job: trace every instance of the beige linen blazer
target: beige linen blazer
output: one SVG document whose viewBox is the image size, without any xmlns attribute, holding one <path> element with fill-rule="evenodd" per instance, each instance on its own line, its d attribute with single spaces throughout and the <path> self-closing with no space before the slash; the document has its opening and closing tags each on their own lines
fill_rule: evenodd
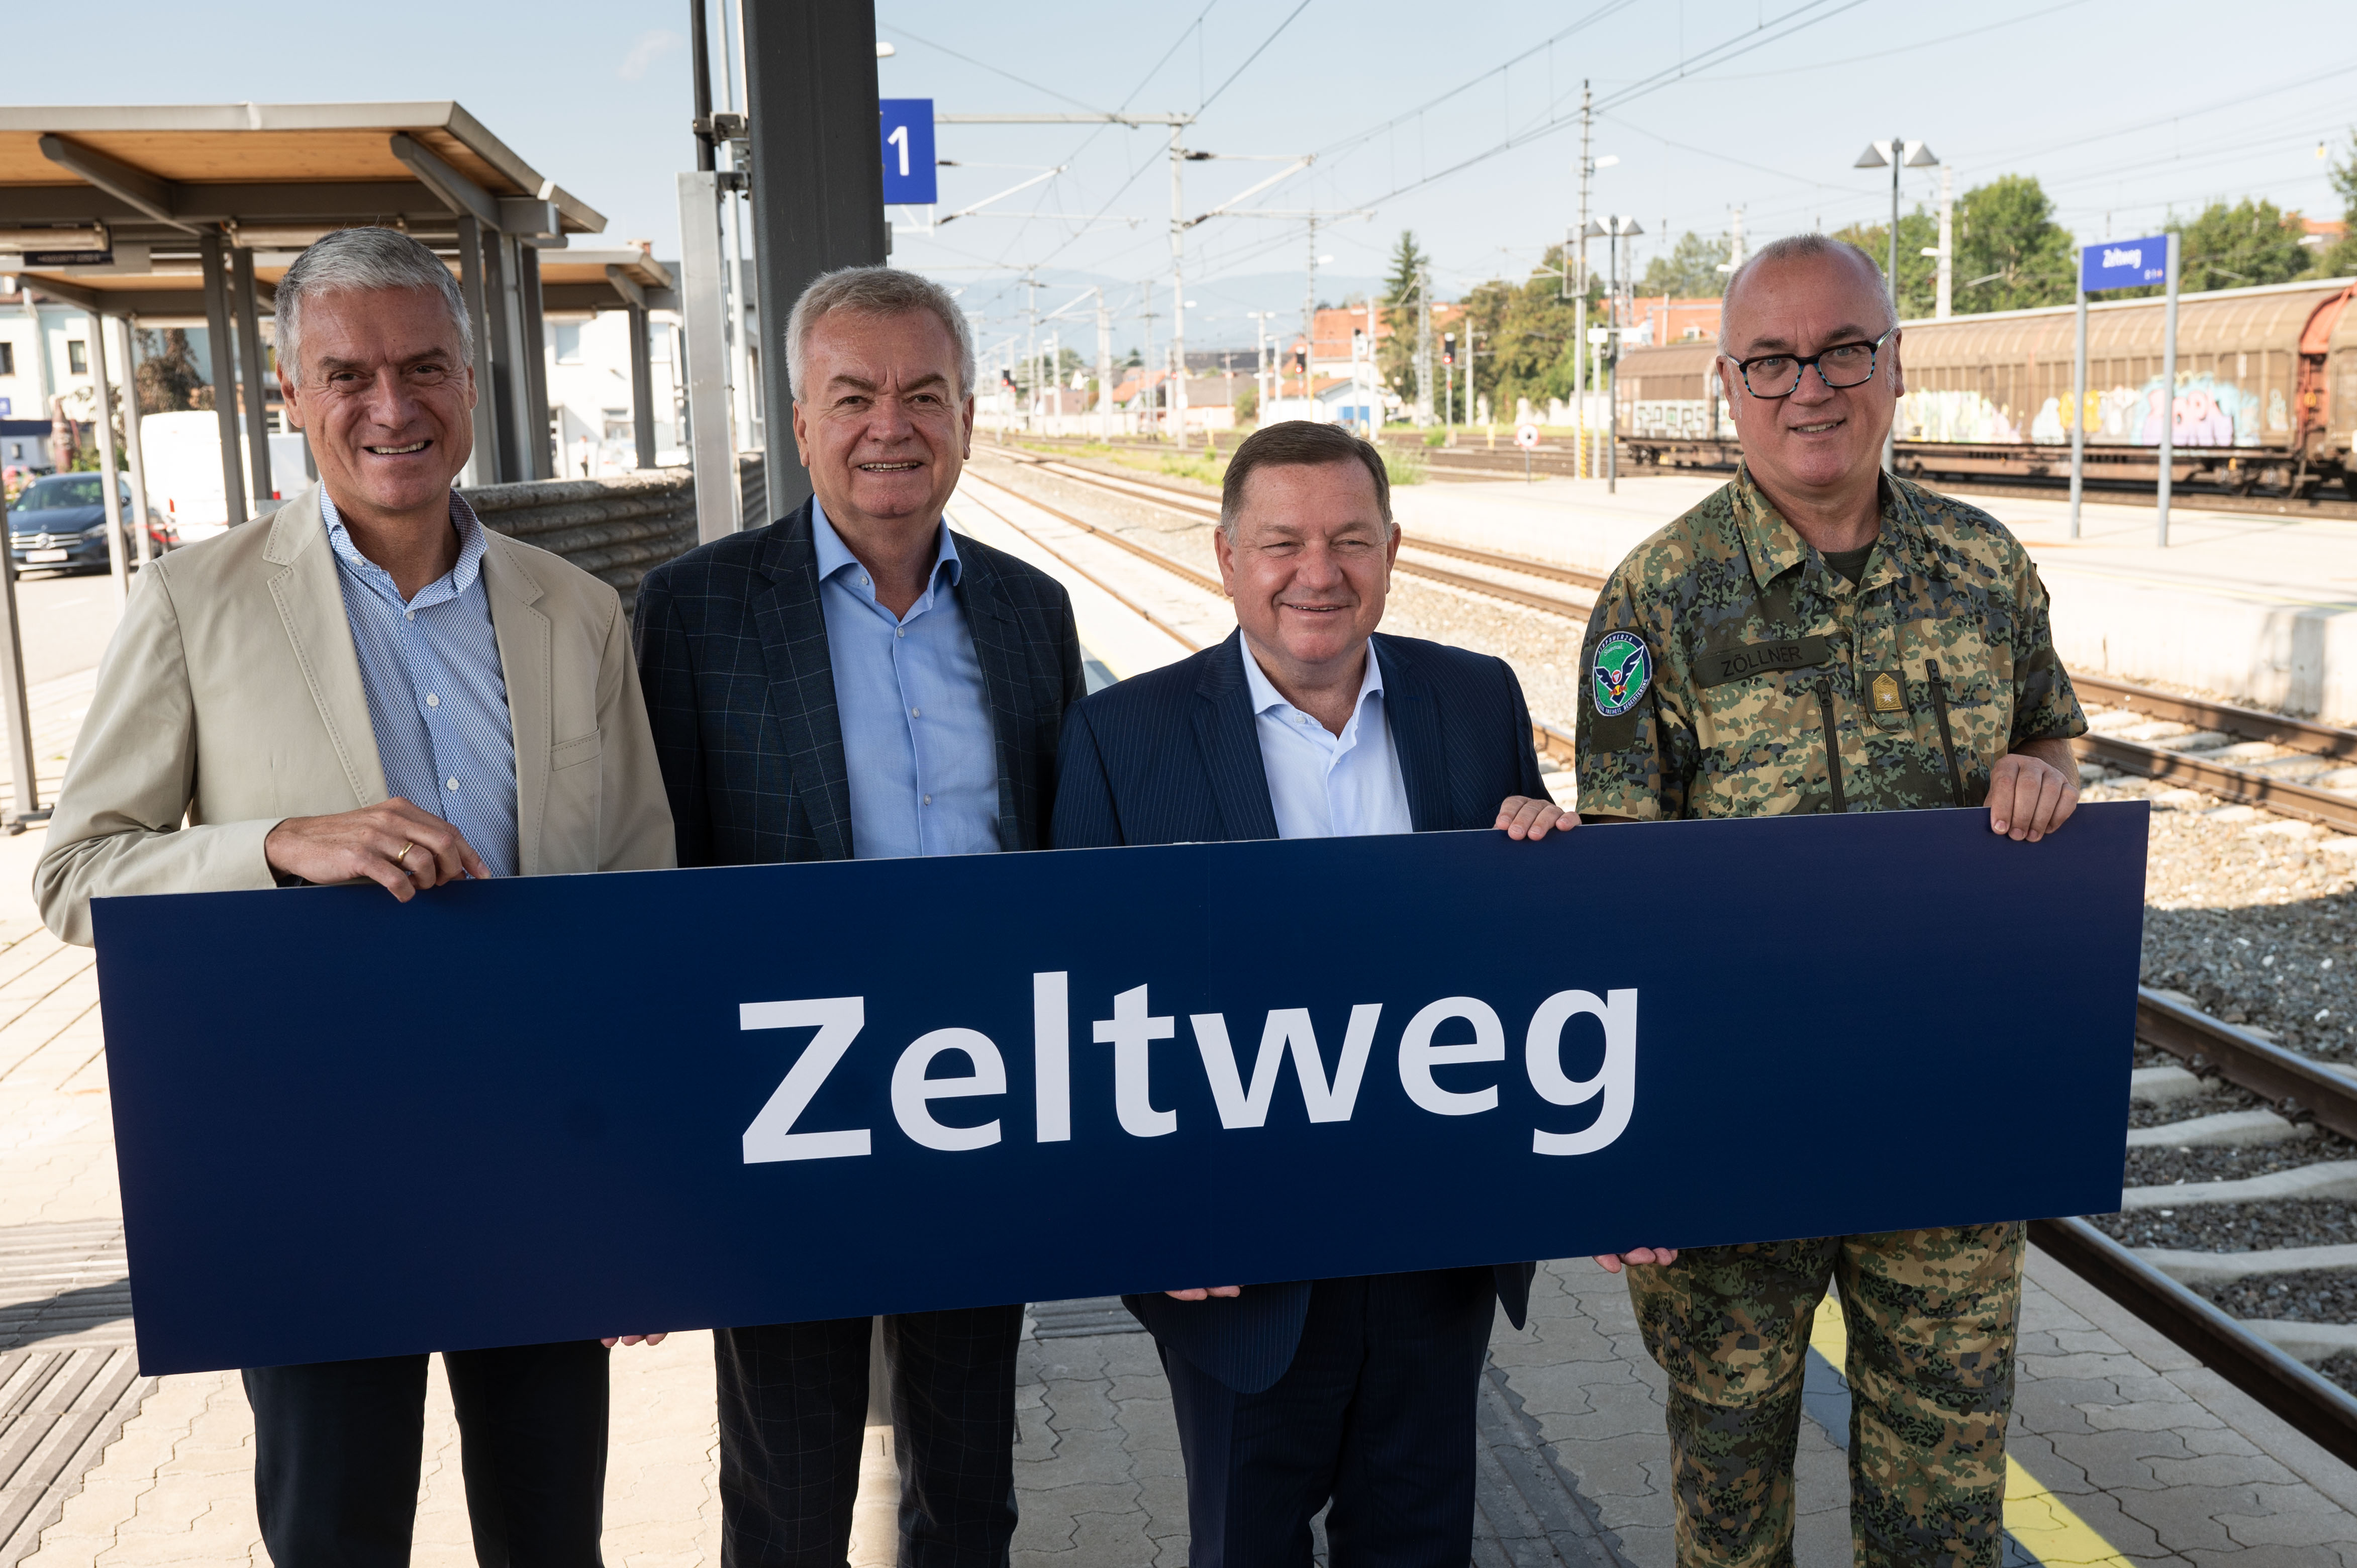
<svg viewBox="0 0 2357 1568">
<path fill-rule="evenodd" d="M 273 887 L 263 843 L 281 820 L 355 810 L 388 798 L 364 689 L 316 486 L 270 516 L 157 559 L 138 575 L 123 622 L 108 648 L 34 879 L 44 922 L 66 941 L 91 944 L 92 897 Z M 482 570 L 506 686 L 516 761 L 519 872 L 526 875 L 670 867 L 676 863 L 673 832 L 624 618 L 615 590 L 554 555 L 488 531 Z"/>
</svg>

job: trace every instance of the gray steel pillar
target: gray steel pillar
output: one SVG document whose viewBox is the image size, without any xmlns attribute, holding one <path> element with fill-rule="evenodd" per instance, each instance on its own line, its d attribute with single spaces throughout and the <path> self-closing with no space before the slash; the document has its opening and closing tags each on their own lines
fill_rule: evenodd
<svg viewBox="0 0 2357 1568">
<path fill-rule="evenodd" d="M 32 738 L 12 552 L 0 552 L 0 710 L 4 710 L 7 756 L 14 786 L 15 808 L 6 820 L 7 833 L 23 832 L 26 822 L 47 820 L 49 812 L 40 805 Z"/>
<path fill-rule="evenodd" d="M 778 341 L 793 304 L 816 274 L 843 266 L 882 264 L 888 256 L 879 142 L 875 8 L 872 0 L 768 0 L 743 8 L 744 48 L 752 157 L 750 171 L 759 314 L 766 340 L 759 359 L 764 410 L 773 437 L 769 443 L 769 511 L 781 516 L 809 493 L 809 480 L 785 435 L 791 417 L 787 358 Z"/>
<path fill-rule="evenodd" d="M 696 480 L 695 499 L 701 543 L 737 532 L 743 524 L 733 439 L 722 291 L 723 270 L 717 210 L 719 173 L 700 171 L 678 175 L 682 236 L 679 293 L 685 357 L 686 443 Z"/>
<path fill-rule="evenodd" d="M 542 480 L 557 477 L 547 386 L 545 334 L 537 248 L 520 241 L 516 243 L 517 274 L 516 284 L 520 307 L 525 414 L 530 424 L 529 470 L 525 477 Z"/>
<path fill-rule="evenodd" d="M 93 312 L 90 317 L 91 327 L 91 364 L 96 407 L 94 428 L 100 454 L 103 509 L 108 530 L 108 556 L 114 607 L 119 618 L 127 601 L 128 568 L 123 536 L 123 516 L 118 463 L 113 433 L 113 398 L 107 355 L 107 317 Z"/>
<path fill-rule="evenodd" d="M 200 235 L 200 255 L 203 271 L 209 354 L 221 448 L 226 525 L 237 526 L 251 515 L 247 502 L 236 415 L 233 343 L 229 307 L 229 289 L 223 242 L 220 232 L 209 229 Z"/>
<path fill-rule="evenodd" d="M 634 434 L 638 468 L 651 469 L 658 466 L 652 387 L 649 311 L 642 304 L 627 306 L 630 345 L 630 369 Z"/>
<path fill-rule="evenodd" d="M 520 335 L 513 284 L 515 247 L 511 237 L 494 231 L 484 236 L 483 253 L 488 318 L 485 325 L 486 350 L 490 365 L 490 382 L 485 392 L 492 403 L 492 419 L 498 429 L 496 479 L 507 483 L 530 477 L 522 421 L 518 418 Z"/>
<path fill-rule="evenodd" d="M 141 424 L 142 414 L 137 377 L 137 331 L 135 318 L 127 315 L 121 318 L 124 347 L 125 384 L 124 390 L 125 445 L 133 503 L 138 564 L 144 568 L 153 558 L 152 527 L 148 496 L 145 487 Z"/>
<path fill-rule="evenodd" d="M 2085 436 L 2084 422 L 2088 344 L 2088 295 L 2083 286 L 2076 290 L 2073 405 L 2071 420 L 2072 433 L 2068 537 L 2074 540 L 2080 537 Z"/>
<path fill-rule="evenodd" d="M 499 425 L 491 365 L 492 328 L 486 301 L 482 226 L 471 213 L 461 213 L 457 219 L 461 292 L 471 322 L 476 399 L 472 415 L 473 450 L 462 483 L 470 487 L 494 482 L 499 476 Z"/>
<path fill-rule="evenodd" d="M 241 372 L 245 394 L 245 420 L 251 465 L 251 493 L 257 503 L 272 499 L 274 490 L 270 456 L 266 391 L 266 374 L 259 330 L 259 305 L 252 250 L 236 246 L 231 250 Z"/>
</svg>

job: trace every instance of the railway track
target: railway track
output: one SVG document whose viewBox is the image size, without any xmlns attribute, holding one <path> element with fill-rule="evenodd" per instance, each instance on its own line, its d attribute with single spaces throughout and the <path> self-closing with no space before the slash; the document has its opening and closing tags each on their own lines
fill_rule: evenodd
<svg viewBox="0 0 2357 1568">
<path fill-rule="evenodd" d="M 2037 1244 L 2342 1461 L 2357 1466 L 2357 1399 L 2267 1338 L 2083 1218 L 2033 1220 L 2029 1230 Z M 2229 1083 L 2257 1097 L 2291 1137 L 2307 1122 L 2357 1140 L 2357 1069 L 2344 1074 L 2210 1016 L 2169 993 L 2139 988 L 2136 1036 L 2184 1063 L 2175 1079 Z M 2090 676 L 2079 682 L 2084 693 L 2115 712 L 2161 724 L 2199 726 L 2195 734 L 2241 733 L 2258 742 L 2321 759 L 2357 758 L 2357 732 Z M 990 487 L 1125 551 L 1208 593 L 1222 591 L 1211 575 L 992 479 Z M 1217 510 L 1196 499 L 1051 462 L 1044 471 L 1194 516 L 1215 519 Z M 1019 522 L 1006 510 L 968 498 L 1127 604 L 1190 650 L 1200 646 Z M 2158 746 L 2105 737 L 2104 757 L 2135 759 L 2158 778 L 2184 757 Z M 1523 571 L 1545 564 L 1453 545 L 1445 552 L 1477 563 Z M 2128 1192 L 2128 1209 L 2159 1191 L 2172 1203 L 2199 1203 L 2206 1195 L 2184 1185 Z M 1547 725 L 1534 725 L 1540 750 L 1569 761 L 1572 738 Z M 1530 573 L 1587 587 L 1600 586 L 1600 579 L 1566 568 Z M 2210 1134 L 2214 1117 L 2186 1122 L 2189 1139 Z M 1585 618 L 1581 609 L 1558 599 L 1563 614 Z M 2357 808 L 2357 801 L 2330 798 L 2338 809 Z"/>
<path fill-rule="evenodd" d="M 2173 491 L 2178 505 L 2218 511 L 2319 521 L 2357 521 L 2357 499 L 2239 493 L 2179 482 Z M 1482 446 L 1426 447 L 1421 441 L 1385 437 L 1386 447 L 1422 454 L 1435 476 L 1456 478 L 1521 478 L 1525 471 L 1523 454 L 1508 443 L 1493 450 Z M 1924 474 L 1920 481 L 1947 494 L 2061 500 L 2068 496 L 2067 478 L 1995 478 Z M 1623 444 L 1621 478 L 1732 473 L 1732 468 L 1695 464 L 1659 465 L 1642 462 Z M 2092 504 L 2152 505 L 2154 488 L 2092 480 L 2084 488 L 2085 499 Z M 1577 458 L 1566 446 L 1544 446 L 1531 455 L 1531 472 L 1548 478 L 1572 477 Z M 1172 452 L 1169 444 L 1125 437 L 1113 444 L 1143 451 Z M 1070 438 L 1025 436 L 1028 443 L 1084 445 Z"/>
<path fill-rule="evenodd" d="M 2357 1399 L 2273 1343 L 2265 1328 L 2233 1317 L 2212 1301 L 2083 1219 L 2053 1219 L 2030 1223 L 2031 1240 L 2338 1457 L 2357 1466 Z M 2140 987 L 2136 1010 L 2136 1037 L 2179 1058 L 2185 1071 L 2207 1082 L 2222 1080 L 2256 1095 L 2290 1132 L 2309 1122 L 2357 1138 L 2357 1084 L 2350 1077 L 2210 1016 L 2164 993 Z M 2126 1189 L 2124 1213 L 2166 1202 L 2179 1208 L 2212 1198 L 2198 1183 Z M 2194 1140 L 2209 1133 L 2214 1117 L 2179 1122 Z M 2266 1252 L 2239 1255 L 2256 1262 L 2251 1273 L 2265 1273 Z"/>
</svg>

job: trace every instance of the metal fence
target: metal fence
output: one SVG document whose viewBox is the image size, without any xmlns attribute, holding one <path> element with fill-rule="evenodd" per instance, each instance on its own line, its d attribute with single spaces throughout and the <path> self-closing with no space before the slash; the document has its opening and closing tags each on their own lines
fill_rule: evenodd
<svg viewBox="0 0 2357 1568">
<path fill-rule="evenodd" d="M 651 569 L 695 546 L 697 538 L 693 475 L 682 467 L 597 478 L 526 481 L 475 488 L 462 492 L 487 527 L 556 554 L 618 589 L 626 613 L 633 608 L 639 584 Z"/>
</svg>

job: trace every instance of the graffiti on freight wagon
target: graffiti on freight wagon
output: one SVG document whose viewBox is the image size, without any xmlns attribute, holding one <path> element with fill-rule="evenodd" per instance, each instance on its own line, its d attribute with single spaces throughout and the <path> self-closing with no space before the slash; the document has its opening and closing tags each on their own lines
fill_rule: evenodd
<svg viewBox="0 0 2357 1568">
<path fill-rule="evenodd" d="M 2100 444 L 2158 446 L 2163 418 L 2170 419 L 2172 444 L 2187 447 L 2256 446 L 2289 435 L 2288 409 L 2280 389 L 2269 392 L 2263 406 L 2258 395 L 2210 373 L 2179 375 L 2173 397 L 2167 395 L 2158 375 L 2140 387 L 2090 388 L 2083 403 L 2088 440 Z M 1937 442 L 2067 445 L 2072 432 L 2066 401 L 2050 396 L 2035 412 L 1998 403 L 1974 391 L 1911 391 L 1900 399 L 1896 432 L 1899 439 Z"/>
</svg>

